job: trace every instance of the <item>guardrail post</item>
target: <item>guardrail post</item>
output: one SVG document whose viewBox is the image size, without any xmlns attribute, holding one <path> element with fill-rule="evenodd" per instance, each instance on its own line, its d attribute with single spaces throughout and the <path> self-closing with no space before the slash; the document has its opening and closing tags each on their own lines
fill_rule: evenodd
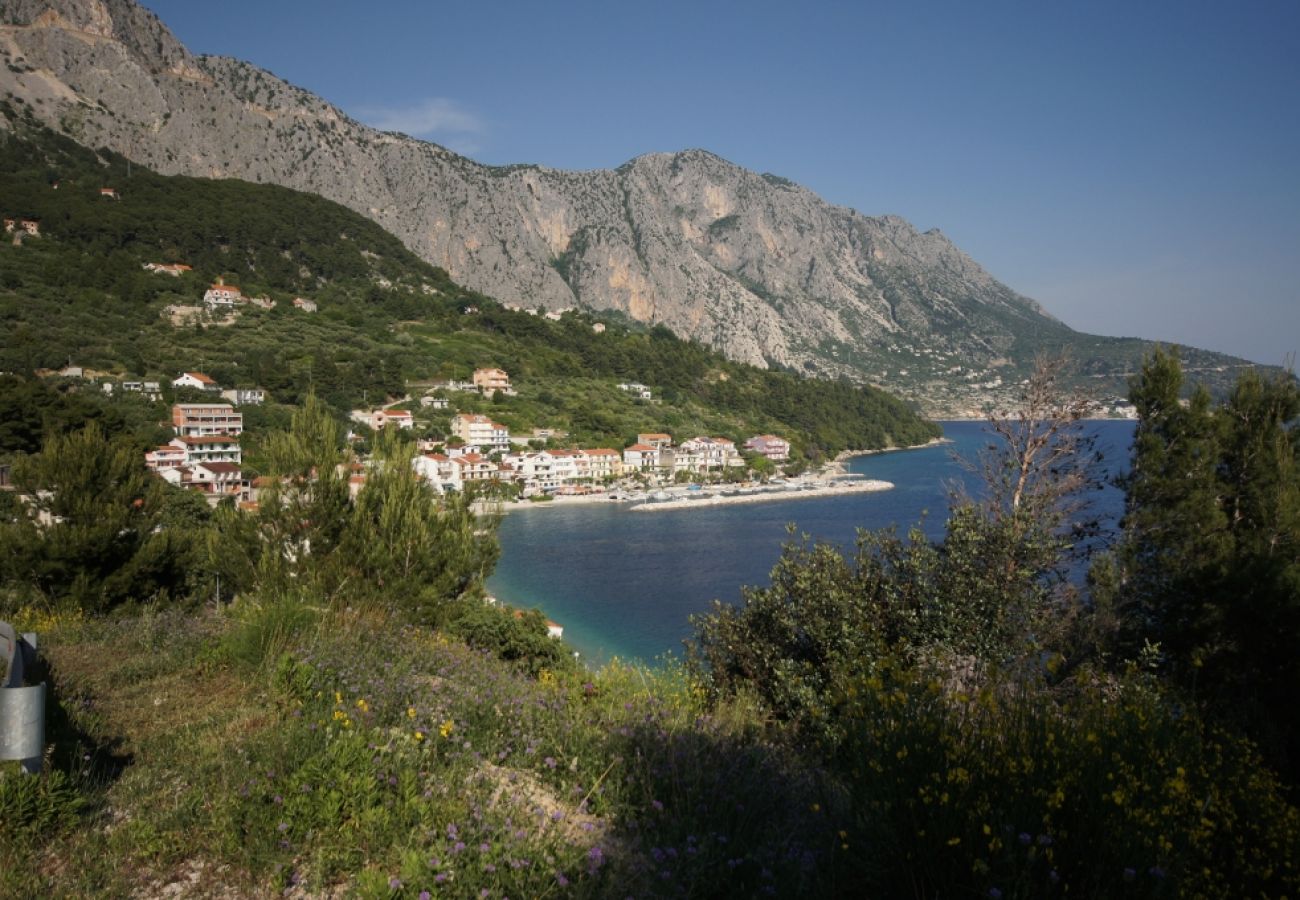
<svg viewBox="0 0 1300 900">
<path fill-rule="evenodd" d="M 30 685 L 25 683 L 25 673 L 35 667 L 37 653 L 37 636 L 33 633 L 17 634 L 9 623 L 0 622 L 0 727 L 0 760 L 18 760 L 25 772 L 34 774 L 40 771 L 43 762 L 46 687 L 44 683 Z"/>
</svg>

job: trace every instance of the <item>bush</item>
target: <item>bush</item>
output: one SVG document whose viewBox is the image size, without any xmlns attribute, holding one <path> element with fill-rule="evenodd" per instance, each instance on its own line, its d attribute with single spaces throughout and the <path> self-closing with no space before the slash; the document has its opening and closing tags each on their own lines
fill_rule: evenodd
<svg viewBox="0 0 1300 900">
<path fill-rule="evenodd" d="M 471 601 L 464 604 L 447 629 L 472 647 L 490 651 L 499 658 L 517 664 L 532 675 L 536 675 L 543 670 L 562 671 L 576 668 L 576 663 L 566 645 L 560 640 L 549 636 L 546 617 L 538 610 L 521 611 L 509 607 L 499 608 L 487 604 Z"/>
<path fill-rule="evenodd" d="M 1134 680 L 1090 685 L 1065 701 L 1008 681 L 994 680 L 969 696 L 913 669 L 886 667 L 882 675 L 855 679 L 846 686 L 840 711 L 846 737 L 835 761 L 849 788 L 845 861 L 851 879 L 865 895 L 1028 897 L 1281 896 L 1300 889 L 1300 818 L 1246 741 L 1209 732 L 1145 683 Z"/>
</svg>

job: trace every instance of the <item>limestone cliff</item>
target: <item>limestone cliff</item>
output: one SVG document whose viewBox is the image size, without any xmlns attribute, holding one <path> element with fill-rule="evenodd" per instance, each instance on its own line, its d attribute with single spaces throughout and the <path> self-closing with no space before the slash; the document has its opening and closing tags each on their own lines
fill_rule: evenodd
<svg viewBox="0 0 1300 900">
<path fill-rule="evenodd" d="M 611 308 L 720 348 L 737 360 L 870 381 L 911 396 L 933 411 L 954 411 L 1012 377 L 1036 350 L 1082 339 L 1030 301 L 998 282 L 936 230 L 920 233 L 899 217 L 870 217 L 833 205 L 783 178 L 747 171 L 703 150 L 641 156 L 612 171 L 570 172 L 529 165 L 486 167 L 430 143 L 365 127 L 321 99 L 256 67 L 230 58 L 192 56 L 155 16 L 128 0 L 8 0 L 0 17 L 0 89 L 23 102 L 45 123 L 92 147 L 108 147 L 162 172 L 276 183 L 320 194 L 366 214 L 461 282 L 512 305 Z"/>
</svg>

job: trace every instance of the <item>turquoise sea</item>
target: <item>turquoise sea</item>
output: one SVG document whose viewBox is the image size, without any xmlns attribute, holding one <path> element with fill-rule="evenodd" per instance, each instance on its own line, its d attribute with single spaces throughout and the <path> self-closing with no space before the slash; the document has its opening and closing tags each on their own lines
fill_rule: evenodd
<svg viewBox="0 0 1300 900">
<path fill-rule="evenodd" d="M 849 546 L 858 528 L 876 529 L 896 525 L 903 531 L 920 521 L 936 537 L 944 522 L 949 485 L 960 482 L 965 472 L 954 456 L 971 457 L 990 441 L 981 422 L 942 422 L 949 444 L 853 458 L 849 470 L 896 484 L 892 491 L 675 511 L 633 512 L 617 504 L 517 510 L 506 515 L 500 529 L 502 555 L 488 589 L 512 606 L 538 607 L 564 627 L 564 637 L 588 664 L 598 664 L 614 656 L 652 661 L 669 652 L 681 655 L 681 641 L 690 635 L 689 615 L 707 610 L 713 600 L 739 602 L 741 585 L 765 585 L 792 524 L 799 533 Z M 1112 473 L 1128 458 L 1133 422 L 1090 422 Z M 1095 495 L 1098 510 L 1117 518 L 1123 495 L 1111 487 Z"/>
</svg>

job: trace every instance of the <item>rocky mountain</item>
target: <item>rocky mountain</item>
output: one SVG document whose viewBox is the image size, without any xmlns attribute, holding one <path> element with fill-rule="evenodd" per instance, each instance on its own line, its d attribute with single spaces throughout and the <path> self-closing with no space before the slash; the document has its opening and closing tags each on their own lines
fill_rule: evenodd
<svg viewBox="0 0 1300 900">
<path fill-rule="evenodd" d="M 831 204 L 784 178 L 747 171 L 703 150 L 641 156 L 612 171 L 571 172 L 530 165 L 487 167 L 433 144 L 368 128 L 312 94 L 242 61 L 190 54 L 155 16 L 130 0 L 7 0 L 0 15 L 0 88 L 50 126 L 91 147 L 105 146 L 162 172 L 275 183 L 316 193 L 364 213 L 463 284 L 518 306 L 611 308 L 721 349 L 737 360 L 874 383 L 908 397 L 935 414 L 973 412 L 1011 389 L 1036 351 L 1070 347 L 1081 369 L 1103 391 L 1116 392 L 1146 344 L 1080 335 L 992 277 L 938 231 L 919 232 L 897 216 L 871 217 Z M 1214 372 L 1242 363 L 1216 354 L 1192 355 L 1189 367 Z"/>
</svg>

